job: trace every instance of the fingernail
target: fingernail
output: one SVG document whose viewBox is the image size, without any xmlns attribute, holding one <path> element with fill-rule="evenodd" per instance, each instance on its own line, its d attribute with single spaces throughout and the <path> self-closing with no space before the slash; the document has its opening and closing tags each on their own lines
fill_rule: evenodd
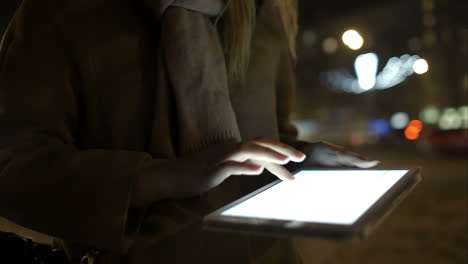
<svg viewBox="0 0 468 264">
<path fill-rule="evenodd" d="M 290 181 L 291 182 L 297 180 L 293 177 L 289 178 L 288 177 L 288 181 Z"/>
<path fill-rule="evenodd" d="M 305 160 L 306 156 L 304 153 L 301 153 L 301 155 L 298 155 L 297 158 L 296 157 L 293 161 L 297 162 L 301 162 Z"/>
<path fill-rule="evenodd" d="M 362 166 L 359 166 L 359 164 L 355 164 L 359 167 L 365 168 L 369 168 L 377 166 L 377 165 L 381 162 L 376 160 L 374 161 L 361 161 L 360 164 Z"/>
</svg>

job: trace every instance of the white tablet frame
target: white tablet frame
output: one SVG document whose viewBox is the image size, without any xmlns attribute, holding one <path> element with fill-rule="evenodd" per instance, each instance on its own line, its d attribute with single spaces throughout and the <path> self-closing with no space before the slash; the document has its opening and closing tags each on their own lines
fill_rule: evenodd
<svg viewBox="0 0 468 264">
<path fill-rule="evenodd" d="M 264 191 L 281 182 L 281 180 L 277 180 L 233 202 L 207 215 L 203 220 L 203 226 L 204 230 L 216 231 L 239 232 L 254 233 L 259 235 L 280 236 L 294 236 L 318 238 L 336 240 L 340 240 L 356 238 L 361 239 L 365 237 L 380 224 L 385 217 L 403 200 L 421 180 L 421 168 L 404 168 L 409 171 L 381 197 L 362 215 L 352 225 L 330 224 L 284 220 L 270 219 L 222 215 L 223 212 Z M 380 168 L 370 170 L 395 170 L 395 168 L 390 168 L 384 169 Z M 334 168 L 328 170 L 357 170 L 355 169 L 338 169 Z M 295 173 L 306 169 L 302 168 Z"/>
</svg>

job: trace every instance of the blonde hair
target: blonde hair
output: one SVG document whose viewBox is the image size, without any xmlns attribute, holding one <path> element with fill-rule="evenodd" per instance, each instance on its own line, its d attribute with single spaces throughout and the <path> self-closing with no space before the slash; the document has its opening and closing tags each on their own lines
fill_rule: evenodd
<svg viewBox="0 0 468 264">
<path fill-rule="evenodd" d="M 221 20 L 221 37 L 226 60 L 228 75 L 230 82 L 244 79 L 249 64 L 252 35 L 255 28 L 256 18 L 256 0 L 229 0 L 227 4 L 227 8 Z M 297 16 L 297 0 L 263 0 L 266 1 L 271 1 L 278 11 L 292 58 L 296 59 L 296 36 L 298 31 Z"/>
</svg>

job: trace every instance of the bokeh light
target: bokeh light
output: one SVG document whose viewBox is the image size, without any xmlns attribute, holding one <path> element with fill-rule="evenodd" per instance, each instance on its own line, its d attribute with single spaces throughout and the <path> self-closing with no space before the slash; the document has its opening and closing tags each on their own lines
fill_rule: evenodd
<svg viewBox="0 0 468 264">
<path fill-rule="evenodd" d="M 405 136 L 408 140 L 415 140 L 419 138 L 420 133 L 417 128 L 409 126 L 409 127 L 406 128 L 404 132 Z"/>
<path fill-rule="evenodd" d="M 349 138 L 349 142 L 351 146 L 356 147 L 363 144 L 364 142 L 364 138 L 362 134 L 358 132 L 352 132 Z"/>
<path fill-rule="evenodd" d="M 422 121 L 427 124 L 433 124 L 431 125 L 437 124 L 440 114 L 438 108 L 432 105 L 428 105 L 421 111 L 419 116 Z"/>
<path fill-rule="evenodd" d="M 387 63 L 379 74 L 378 73 L 377 79 L 376 88 L 381 89 L 386 89 L 394 86 L 402 82 L 414 73 L 413 66 L 414 62 L 421 58 L 417 55 L 412 56 L 408 54 L 405 54 L 399 57 L 393 57 L 389 59 Z"/>
<path fill-rule="evenodd" d="M 392 128 L 398 130 L 403 129 L 408 125 L 409 121 L 409 115 L 406 113 L 402 112 L 398 112 L 394 114 L 393 114 L 390 120 L 390 125 L 391 123 Z"/>
<path fill-rule="evenodd" d="M 359 85 L 362 89 L 366 91 L 371 89 L 375 86 L 377 78 L 377 73 L 379 60 L 377 54 L 373 53 L 367 53 L 365 54 L 359 55 L 356 59 L 354 64 L 357 77 Z"/>
<path fill-rule="evenodd" d="M 448 108 L 446 109 L 445 109 L 438 123 L 440 129 L 443 130 L 453 130 L 460 129 L 462 126 L 462 119 L 458 111 L 454 108 Z"/>
<path fill-rule="evenodd" d="M 302 39 L 305 46 L 309 47 L 313 46 L 316 42 L 317 41 L 317 37 L 315 32 L 311 30 L 304 30 L 302 34 Z"/>
<path fill-rule="evenodd" d="M 376 136 L 381 137 L 385 136 L 391 132 L 391 127 L 388 121 L 384 119 L 375 119 L 377 120 L 373 120 L 369 123 L 368 128 L 370 132 L 371 133 Z"/>
<path fill-rule="evenodd" d="M 408 126 L 411 126 L 416 128 L 420 131 L 422 131 L 423 127 L 423 123 L 419 120 L 414 120 L 410 121 Z"/>
<path fill-rule="evenodd" d="M 405 54 L 400 57 L 391 57 L 380 73 L 377 73 L 379 64 L 379 56 L 375 53 L 368 53 L 357 56 L 354 63 L 356 77 L 346 70 L 342 69 L 338 69 L 328 72 L 322 73 L 322 79 L 331 87 L 336 90 L 358 94 L 374 89 L 387 89 L 395 86 L 401 83 L 414 73 L 413 66 L 414 62 L 421 58 L 417 55 L 413 55 Z M 327 50 L 326 45 L 323 50 Z"/>
<path fill-rule="evenodd" d="M 463 106 L 459 107 L 458 111 L 462 122 L 462 126 L 461 127 L 465 129 L 468 129 L 468 105 Z"/>
<path fill-rule="evenodd" d="M 325 53 L 330 54 L 335 54 L 338 48 L 338 41 L 334 38 L 330 37 L 325 39 L 324 40 L 322 43 L 322 47 Z"/>
<path fill-rule="evenodd" d="M 416 60 L 413 64 L 413 68 L 414 72 L 418 74 L 422 74 L 426 73 L 429 69 L 429 67 L 428 62 L 424 59 L 421 58 L 421 59 Z"/>
<path fill-rule="evenodd" d="M 342 36 L 343 43 L 351 49 L 353 50 L 357 50 L 361 48 L 363 46 L 364 42 L 364 40 L 360 34 L 355 30 L 354 30 L 350 29 L 352 30 L 347 30 Z"/>
<path fill-rule="evenodd" d="M 423 129 L 423 123 L 419 120 L 413 120 L 409 122 L 408 126 L 405 130 L 404 133 L 405 137 L 409 140 L 415 140 L 419 138 L 421 133 Z"/>
</svg>

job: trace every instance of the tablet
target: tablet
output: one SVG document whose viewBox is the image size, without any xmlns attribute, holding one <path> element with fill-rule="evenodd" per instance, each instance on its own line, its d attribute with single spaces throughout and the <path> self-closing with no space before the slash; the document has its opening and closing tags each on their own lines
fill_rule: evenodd
<svg viewBox="0 0 468 264">
<path fill-rule="evenodd" d="M 284 181 L 278 180 L 218 210 L 205 217 L 203 223 L 205 230 L 245 232 L 262 234 L 296 236 L 317 237 L 329 239 L 349 239 L 355 237 L 366 237 L 381 221 L 413 188 L 421 179 L 419 167 L 416 169 L 371 169 L 367 170 L 355 169 L 302 170 L 294 173 L 295 181 Z"/>
</svg>

